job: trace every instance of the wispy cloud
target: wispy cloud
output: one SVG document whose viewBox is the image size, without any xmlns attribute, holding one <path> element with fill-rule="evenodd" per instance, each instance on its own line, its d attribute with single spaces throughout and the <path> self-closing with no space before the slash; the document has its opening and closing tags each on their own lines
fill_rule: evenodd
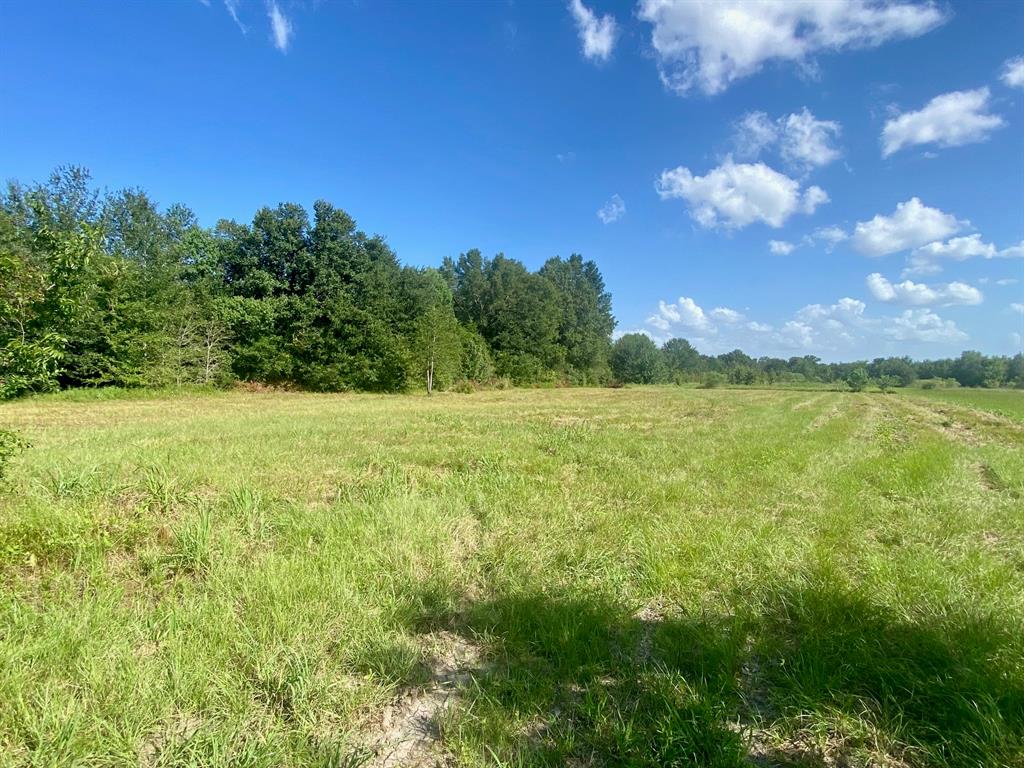
<svg viewBox="0 0 1024 768">
<path fill-rule="evenodd" d="M 274 46 L 283 53 L 287 52 L 293 33 L 293 28 L 291 22 L 284 14 L 275 0 L 270 0 L 267 5 L 268 15 L 271 23 L 272 39 Z"/>
<path fill-rule="evenodd" d="M 232 18 L 243 34 L 247 34 L 247 27 L 242 23 L 238 14 L 239 7 L 241 0 L 224 0 L 225 7 Z"/>
</svg>

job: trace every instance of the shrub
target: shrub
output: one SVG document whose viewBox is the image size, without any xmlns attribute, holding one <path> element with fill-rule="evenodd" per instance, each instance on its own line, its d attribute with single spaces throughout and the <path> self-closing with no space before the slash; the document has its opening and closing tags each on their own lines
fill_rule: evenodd
<svg viewBox="0 0 1024 768">
<path fill-rule="evenodd" d="M 901 385 L 901 380 L 895 376 L 887 375 L 882 375 L 877 379 L 877 384 L 882 393 L 887 393 L 896 387 Z"/>
<path fill-rule="evenodd" d="M 14 432 L 4 430 L 0 430 L 0 484 L 2 484 L 5 478 L 5 473 L 10 460 L 30 446 L 26 441 Z"/>
<path fill-rule="evenodd" d="M 846 382 L 851 391 L 855 392 L 859 392 L 866 388 L 870 381 L 867 371 L 863 366 L 858 366 L 851 371 L 847 377 Z"/>
<path fill-rule="evenodd" d="M 449 391 L 462 394 L 471 394 L 477 391 L 477 386 L 473 381 L 466 379 L 460 379 L 452 384 L 449 388 Z"/>
<path fill-rule="evenodd" d="M 726 381 L 726 376 L 718 372 L 708 372 L 703 378 L 699 386 L 704 389 L 716 388 L 722 386 Z"/>
</svg>

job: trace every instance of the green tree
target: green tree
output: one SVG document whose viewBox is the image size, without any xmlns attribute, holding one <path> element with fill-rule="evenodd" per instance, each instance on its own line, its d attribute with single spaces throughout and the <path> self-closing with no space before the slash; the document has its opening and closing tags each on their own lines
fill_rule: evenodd
<svg viewBox="0 0 1024 768">
<path fill-rule="evenodd" d="M 567 261 L 556 257 L 548 260 L 538 273 L 551 282 L 557 292 L 560 314 L 557 331 L 557 343 L 562 349 L 567 373 L 571 379 L 580 383 L 599 383 L 605 381 L 609 374 L 610 336 L 616 324 L 611 312 L 611 296 L 606 290 L 600 271 L 593 261 L 584 261 L 580 255 L 574 253 Z"/>
<path fill-rule="evenodd" d="M 978 387 L 985 385 L 986 374 L 985 365 L 986 359 L 982 353 L 975 351 L 964 351 L 958 359 L 952 363 L 951 374 L 962 387 Z"/>
<path fill-rule="evenodd" d="M 660 350 L 648 336 L 638 333 L 629 333 L 619 338 L 613 345 L 611 357 L 612 372 L 616 379 L 624 383 L 635 383 L 650 384 L 659 380 L 662 372 L 662 363 Z"/>
<path fill-rule="evenodd" d="M 863 391 L 868 385 L 870 381 L 870 377 L 865 366 L 855 366 L 849 373 L 846 379 L 846 383 L 851 391 L 856 392 Z"/>
</svg>

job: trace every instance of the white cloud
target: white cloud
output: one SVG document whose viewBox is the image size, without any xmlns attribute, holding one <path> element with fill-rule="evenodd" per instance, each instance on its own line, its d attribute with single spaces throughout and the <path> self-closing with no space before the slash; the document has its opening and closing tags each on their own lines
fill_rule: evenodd
<svg viewBox="0 0 1024 768">
<path fill-rule="evenodd" d="M 700 331 L 713 331 L 712 325 L 707 315 L 703 310 L 691 297 L 680 297 L 677 302 L 669 304 L 663 301 L 659 301 L 658 313 L 648 318 L 647 323 L 665 332 L 675 325 Z"/>
<path fill-rule="evenodd" d="M 932 309 L 915 306 L 896 315 L 871 316 L 867 313 L 865 302 L 845 296 L 833 304 L 810 304 L 774 325 L 743 317 L 739 312 L 721 306 L 706 314 L 692 298 L 684 297 L 673 303 L 659 302 L 657 312 L 648 319 L 646 333 L 660 343 L 674 337 L 686 337 L 705 354 L 718 354 L 738 347 L 753 355 L 825 354 L 833 353 L 844 359 L 906 353 L 918 344 L 938 344 L 952 348 L 969 338 L 954 322 L 939 317 Z M 969 285 L 951 284 L 942 288 L 950 297 Z"/>
<path fill-rule="evenodd" d="M 849 235 L 842 228 L 835 226 L 818 228 L 811 236 L 811 240 L 823 242 L 826 244 L 826 251 L 831 252 L 835 246 L 849 238 Z"/>
<path fill-rule="evenodd" d="M 832 140 L 838 136 L 841 130 L 838 122 L 818 120 L 806 107 L 799 113 L 791 114 L 779 120 L 784 121 L 781 131 L 781 152 L 784 159 L 795 166 L 814 167 L 827 165 L 839 157 L 839 152 L 832 144 Z"/>
<path fill-rule="evenodd" d="M 967 340 L 968 336 L 958 328 L 953 321 L 943 320 L 929 309 L 908 309 L 898 316 L 887 320 L 886 326 L 882 330 L 882 334 L 898 341 L 915 341 L 931 343 L 959 343 Z"/>
<path fill-rule="evenodd" d="M 1024 240 L 1019 244 L 999 250 L 993 243 L 984 242 L 980 234 L 975 234 L 953 238 L 946 241 L 937 241 L 926 244 L 914 250 L 909 259 L 909 266 L 904 271 L 904 275 L 922 275 L 935 274 L 942 271 L 941 260 L 964 261 L 971 258 L 993 259 L 998 258 L 1024 258 Z"/>
<path fill-rule="evenodd" d="M 697 88 L 708 94 L 720 93 L 736 80 L 756 73 L 769 61 L 789 61 L 813 68 L 810 57 L 819 52 L 879 46 L 888 40 L 918 36 L 943 23 L 947 17 L 934 3 L 892 2 L 882 3 L 871 0 L 765 0 L 756 3 L 743 0 L 641 0 L 638 11 L 639 18 L 652 24 L 652 45 L 656 54 L 662 82 L 680 95 Z"/>
<path fill-rule="evenodd" d="M 617 194 L 613 194 L 611 198 L 597 211 L 598 218 L 605 224 L 613 223 L 625 215 L 626 209 L 623 199 Z"/>
<path fill-rule="evenodd" d="M 801 210 L 807 214 L 812 214 L 818 206 L 829 202 L 829 198 L 826 192 L 818 186 L 814 185 L 807 188 L 801 202 Z"/>
<path fill-rule="evenodd" d="M 775 240 L 769 240 L 769 248 L 771 253 L 777 255 L 787 255 L 791 253 L 795 247 L 793 243 L 787 241 Z"/>
<path fill-rule="evenodd" d="M 797 318 L 804 320 L 812 320 L 826 318 L 837 318 L 847 321 L 856 320 L 863 316 L 866 306 L 862 301 L 844 296 L 834 305 L 825 306 L 818 304 L 807 305 L 796 313 Z"/>
<path fill-rule="evenodd" d="M 887 157 L 904 147 L 925 144 L 934 144 L 940 147 L 951 147 L 985 141 L 991 132 L 1006 124 L 1000 116 L 988 113 L 989 89 L 985 87 L 974 90 L 953 92 L 934 97 L 922 110 L 901 114 L 887 121 L 882 131 L 883 156 Z"/>
<path fill-rule="evenodd" d="M 1017 56 L 1005 62 L 1000 78 L 1007 86 L 1017 88 L 1024 88 L 1024 56 Z"/>
<path fill-rule="evenodd" d="M 982 303 L 983 295 L 978 289 L 963 282 L 955 282 L 934 287 L 908 280 L 894 284 L 879 273 L 873 273 L 866 278 L 867 287 L 876 300 L 889 303 L 897 303 L 912 306 L 921 306 L 939 303 L 947 305 L 974 305 Z"/>
<path fill-rule="evenodd" d="M 779 138 L 778 125 L 766 113 L 759 111 L 746 113 L 736 124 L 734 139 L 737 153 L 744 158 L 757 159 L 763 151 L 777 143 Z"/>
<path fill-rule="evenodd" d="M 1015 303 L 1010 304 L 1011 309 L 1016 312 L 1020 314 L 1024 315 L 1024 303 Z"/>
<path fill-rule="evenodd" d="M 995 281 L 995 284 L 999 286 L 1006 286 L 1018 284 L 1018 280 L 1015 278 L 1003 278 Z"/>
<path fill-rule="evenodd" d="M 840 153 L 833 144 L 833 140 L 840 134 L 841 128 L 838 122 L 818 120 L 805 106 L 801 112 L 780 117 L 773 121 L 763 112 L 749 112 L 737 123 L 734 138 L 738 154 L 744 157 L 755 159 L 768 148 L 777 147 L 782 158 L 788 165 L 803 171 L 826 165 L 839 157 Z"/>
<path fill-rule="evenodd" d="M 247 28 L 241 21 L 238 14 L 238 10 L 241 0 L 224 0 L 225 7 L 231 17 L 243 34 L 247 34 Z"/>
<path fill-rule="evenodd" d="M 958 231 L 964 224 L 951 215 L 924 205 L 916 196 L 907 201 L 897 204 L 895 212 L 889 216 L 877 215 L 870 220 L 856 224 L 851 240 L 852 248 L 865 255 L 875 257 L 918 247 L 946 237 Z"/>
<path fill-rule="evenodd" d="M 703 176 L 694 176 L 688 168 L 682 166 L 663 171 L 656 183 L 656 189 L 662 199 L 681 198 L 689 204 L 691 217 L 704 227 L 741 228 L 760 220 L 774 228 L 780 228 L 790 216 L 797 212 L 812 213 L 817 206 L 828 201 L 828 196 L 820 187 L 813 186 L 801 191 L 800 183 L 762 163 L 750 164 L 737 164 L 728 156 L 723 163 Z"/>
<path fill-rule="evenodd" d="M 804 348 L 810 348 L 814 342 L 814 329 L 807 323 L 800 321 L 787 321 L 783 325 L 780 331 L 781 339 L 795 347 Z"/>
<path fill-rule="evenodd" d="M 588 59 L 604 61 L 608 60 L 613 50 L 617 34 L 617 26 L 613 17 L 609 13 L 599 18 L 579 0 L 570 0 L 569 8 L 574 18 L 583 48 L 583 54 Z"/>
<path fill-rule="evenodd" d="M 267 10 L 271 25 L 272 39 L 274 46 L 283 53 L 287 52 L 293 32 L 293 28 L 291 22 L 283 13 L 275 0 L 269 0 L 267 6 Z"/>
<path fill-rule="evenodd" d="M 570 163 L 574 161 L 576 157 L 576 153 L 572 151 L 561 153 L 556 153 L 555 156 L 559 163 L 564 164 Z"/>
<path fill-rule="evenodd" d="M 732 309 L 724 307 L 716 307 L 710 313 L 711 317 L 722 322 L 732 324 L 740 322 L 744 319 L 742 314 Z"/>
</svg>

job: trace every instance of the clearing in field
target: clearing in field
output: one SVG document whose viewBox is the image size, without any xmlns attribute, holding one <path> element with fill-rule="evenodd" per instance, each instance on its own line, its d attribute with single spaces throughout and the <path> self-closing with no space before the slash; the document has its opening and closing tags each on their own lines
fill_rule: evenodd
<svg viewBox="0 0 1024 768">
<path fill-rule="evenodd" d="M 1000 408 L 958 392 L 954 402 L 936 396 L 641 388 L 617 390 L 513 391 L 428 397 L 237 393 L 126 400 L 40 398 L 0 406 L 0 425 L 20 431 L 34 445 L 12 464 L 0 506 L 0 765 L 41 766 L 759 765 L 1008 766 L 1024 761 L 1024 422 L 1017 392 Z"/>
</svg>

